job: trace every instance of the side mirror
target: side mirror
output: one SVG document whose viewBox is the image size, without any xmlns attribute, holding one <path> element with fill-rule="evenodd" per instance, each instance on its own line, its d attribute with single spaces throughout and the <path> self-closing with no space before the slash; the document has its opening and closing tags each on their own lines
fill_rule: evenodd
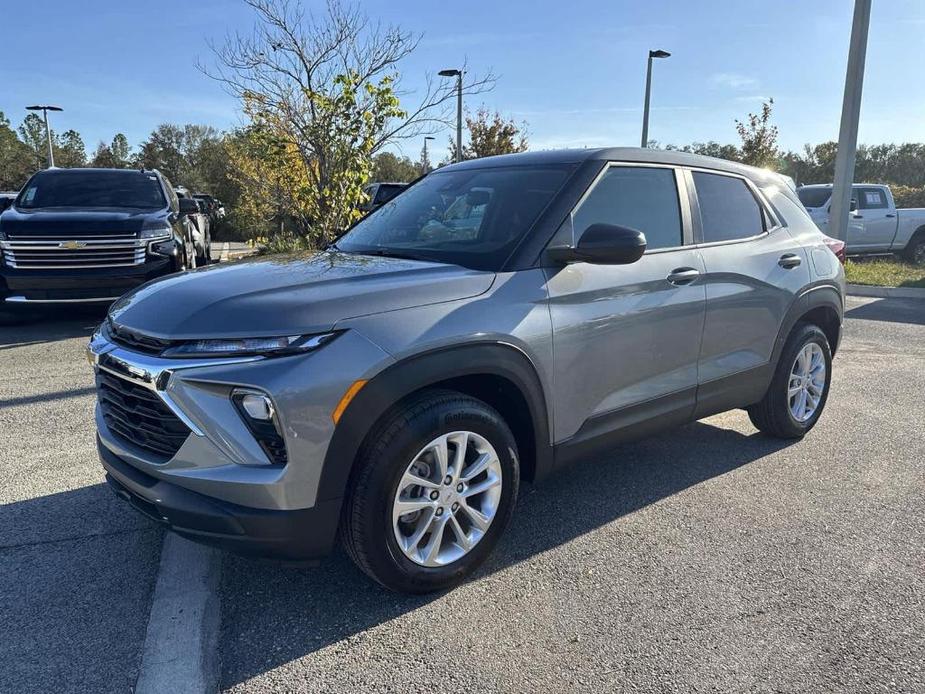
<svg viewBox="0 0 925 694">
<path fill-rule="evenodd" d="M 197 203 L 193 199 L 184 197 L 179 199 L 179 211 L 181 215 L 197 214 L 199 210 Z"/>
<path fill-rule="evenodd" d="M 576 247 L 560 247 L 549 248 L 547 252 L 556 262 L 582 262 L 617 265 L 633 263 L 640 259 L 646 249 L 647 243 L 644 233 L 631 228 L 600 223 L 589 226 L 582 235 Z"/>
<path fill-rule="evenodd" d="M 0 213 L 12 206 L 13 200 L 8 198 L 2 197 L 4 198 L 0 198 Z"/>
<path fill-rule="evenodd" d="M 851 199 L 849 209 L 849 211 L 853 212 L 857 210 L 858 208 L 858 201 L 855 199 Z"/>
</svg>

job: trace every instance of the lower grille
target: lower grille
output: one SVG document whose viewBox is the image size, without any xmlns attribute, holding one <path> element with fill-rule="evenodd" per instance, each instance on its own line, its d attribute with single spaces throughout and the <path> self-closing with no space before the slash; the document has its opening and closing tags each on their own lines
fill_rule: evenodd
<svg viewBox="0 0 925 694">
<path fill-rule="evenodd" d="M 8 240 L 0 242 L 4 261 L 13 269 L 77 269 L 133 266 L 145 263 L 147 240 L 138 239 L 134 233 L 103 236 L 81 236 L 77 238 L 66 236 L 11 236 Z"/>
<path fill-rule="evenodd" d="M 158 462 L 166 462 L 176 454 L 191 432 L 187 426 L 173 413 L 155 393 L 148 389 L 124 379 L 99 370 L 97 374 L 97 394 L 103 418 L 111 432 L 130 443 L 156 456 Z"/>
</svg>

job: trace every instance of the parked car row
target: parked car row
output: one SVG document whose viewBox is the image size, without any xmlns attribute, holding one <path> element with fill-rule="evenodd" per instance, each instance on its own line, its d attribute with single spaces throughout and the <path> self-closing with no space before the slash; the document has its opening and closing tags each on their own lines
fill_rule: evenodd
<svg viewBox="0 0 925 694">
<path fill-rule="evenodd" d="M 129 290 L 149 280 L 184 269 L 210 263 L 210 222 L 200 203 L 184 189 L 176 189 L 164 175 L 155 170 L 93 169 L 48 169 L 35 173 L 0 214 L 0 298 L 5 308 L 28 309 L 30 305 L 82 302 L 111 302 Z"/>
<path fill-rule="evenodd" d="M 182 186 L 178 186 L 174 189 L 180 201 L 188 200 L 194 204 L 196 209 L 188 213 L 188 217 L 193 223 L 192 233 L 195 250 L 195 266 L 202 266 L 211 262 L 211 230 L 212 218 L 204 201 L 192 195 L 189 190 Z"/>
</svg>

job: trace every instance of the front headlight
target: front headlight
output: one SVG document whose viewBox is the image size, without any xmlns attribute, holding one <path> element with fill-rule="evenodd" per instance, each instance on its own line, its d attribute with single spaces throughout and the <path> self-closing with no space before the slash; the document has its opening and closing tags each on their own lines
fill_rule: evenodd
<svg viewBox="0 0 925 694">
<path fill-rule="evenodd" d="M 160 224 L 154 226 L 143 228 L 139 234 L 139 238 L 145 240 L 163 239 L 171 237 L 173 232 L 172 227 L 166 224 Z"/>
<path fill-rule="evenodd" d="M 308 352 L 320 347 L 335 337 L 337 332 L 318 335 L 304 335 L 262 338 L 237 338 L 196 340 L 182 343 L 168 348 L 160 354 L 164 357 L 179 357 L 186 358 L 228 356 L 280 356 Z"/>
</svg>

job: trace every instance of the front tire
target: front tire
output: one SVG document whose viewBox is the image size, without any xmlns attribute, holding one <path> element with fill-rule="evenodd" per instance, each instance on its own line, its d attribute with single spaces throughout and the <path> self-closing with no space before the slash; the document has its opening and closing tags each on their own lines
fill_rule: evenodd
<svg viewBox="0 0 925 694">
<path fill-rule="evenodd" d="M 515 438 L 498 412 L 480 400 L 452 391 L 429 391 L 398 407 L 379 424 L 360 453 L 343 514 L 343 541 L 349 555 L 362 570 L 385 587 L 399 592 L 424 593 L 453 587 L 470 575 L 491 553 L 512 515 L 519 485 L 519 468 Z"/>
<path fill-rule="evenodd" d="M 831 380 L 832 366 L 831 350 L 825 334 L 818 326 L 810 324 L 799 324 L 789 337 L 782 351 L 768 391 L 760 402 L 746 409 L 755 428 L 767 434 L 781 438 L 801 438 L 817 423 L 826 403 Z"/>
</svg>

